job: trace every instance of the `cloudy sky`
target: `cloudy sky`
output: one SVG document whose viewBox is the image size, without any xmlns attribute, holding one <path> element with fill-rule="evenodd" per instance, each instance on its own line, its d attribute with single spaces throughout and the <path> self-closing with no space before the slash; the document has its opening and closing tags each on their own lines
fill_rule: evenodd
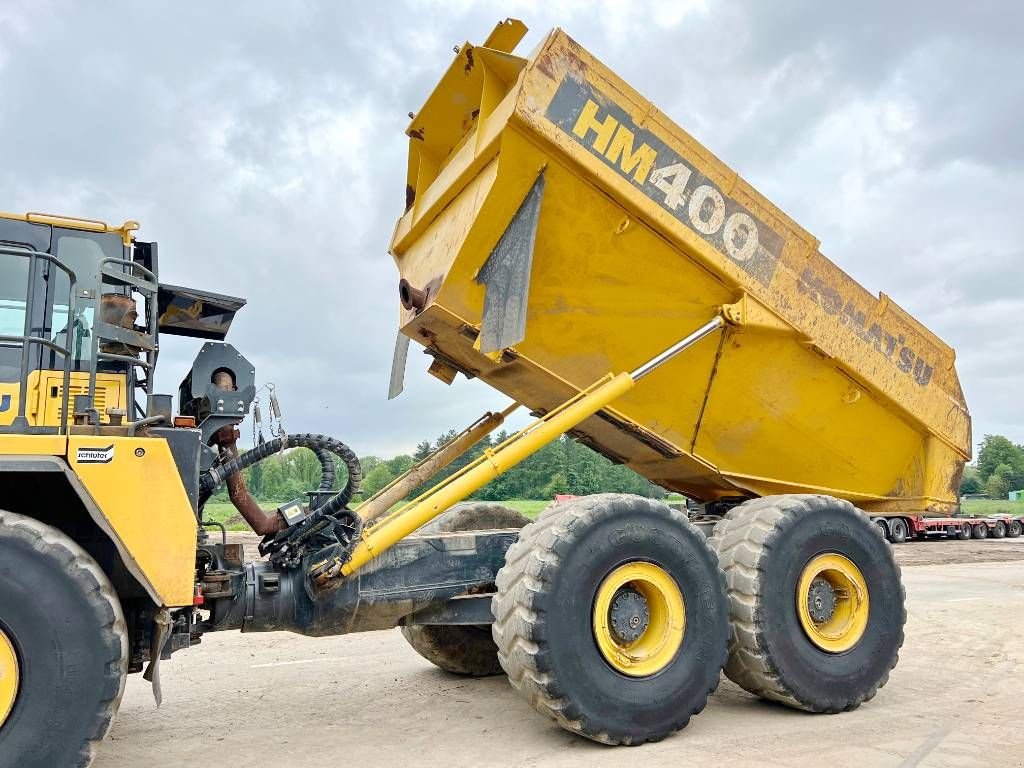
<svg viewBox="0 0 1024 768">
<path fill-rule="evenodd" d="M 518 51 L 528 52 L 553 25 L 564 28 L 821 240 L 823 252 L 873 291 L 883 290 L 953 346 L 978 439 L 997 432 L 1024 443 L 1024 151 L 1023 4 L 986 2 L 687 2 L 596 4 L 592 2 L 307 2 L 65 2 L 6 0 L 0 6 L 0 209 L 48 211 L 144 224 L 140 237 L 160 241 L 162 280 L 248 297 L 229 338 L 256 364 L 259 379 L 278 384 L 289 430 L 332 432 L 362 453 L 394 454 L 505 402 L 483 384 L 461 380 L 451 389 L 425 374 L 426 360 L 412 350 L 404 395 L 389 404 L 385 395 L 396 321 L 395 270 L 385 249 L 404 200 L 407 112 L 418 109 L 462 41 L 482 42 L 496 21 L 511 14 L 532 28 Z M 191 340 L 165 340 L 159 388 L 172 392 L 187 370 L 196 347 Z"/>
</svg>

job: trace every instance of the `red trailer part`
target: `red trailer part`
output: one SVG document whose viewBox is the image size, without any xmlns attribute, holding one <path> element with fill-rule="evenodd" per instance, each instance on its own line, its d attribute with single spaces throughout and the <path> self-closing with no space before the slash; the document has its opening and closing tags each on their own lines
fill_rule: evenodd
<svg viewBox="0 0 1024 768">
<path fill-rule="evenodd" d="M 932 536 L 940 536 L 962 540 L 990 538 L 1018 538 L 1024 531 L 1024 516 L 1016 516 L 1008 514 L 978 517 L 963 516 L 949 517 L 926 517 L 918 515 L 896 516 L 887 517 L 877 516 L 872 518 L 882 530 L 886 538 L 893 544 L 903 543 L 910 537 L 922 539 Z"/>
</svg>

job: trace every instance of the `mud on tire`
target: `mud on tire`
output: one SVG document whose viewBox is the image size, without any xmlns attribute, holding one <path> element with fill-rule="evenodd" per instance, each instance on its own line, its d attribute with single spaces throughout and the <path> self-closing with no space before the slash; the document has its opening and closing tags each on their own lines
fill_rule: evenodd
<svg viewBox="0 0 1024 768">
<path fill-rule="evenodd" d="M 82 548 L 58 530 L 22 515 L 0 511 L 0 627 L 12 642 L 21 671 L 20 687 L 9 716 L 0 727 L 0 768 L 46 768 L 89 765 L 96 746 L 108 733 L 122 697 L 128 659 L 128 637 L 120 603 L 104 572 Z"/>
<path fill-rule="evenodd" d="M 418 654 L 446 672 L 470 676 L 500 675 L 503 671 L 497 659 L 497 648 L 494 643 L 489 626 L 433 625 L 401 626 L 402 635 Z M 530 520 L 516 510 L 500 504 L 485 502 L 461 502 L 420 530 L 424 533 L 435 533 L 472 530 L 505 529 L 522 529 Z"/>
<path fill-rule="evenodd" d="M 848 502 L 822 495 L 790 495 L 759 498 L 735 507 L 715 528 L 710 542 L 717 552 L 728 583 L 731 612 L 730 656 L 724 671 L 728 678 L 753 694 L 806 711 L 832 713 L 853 709 L 871 698 L 887 682 L 890 670 L 897 664 L 906 616 L 900 570 L 878 526 Z M 811 641 L 801 625 L 796 606 L 798 582 L 806 565 L 821 553 L 837 553 L 849 559 L 862 572 L 869 595 L 866 626 L 855 646 L 841 653 L 828 653 Z"/>
<path fill-rule="evenodd" d="M 723 576 L 706 541 L 681 513 L 653 500 L 622 494 L 600 494 L 561 503 L 527 526 L 506 555 L 506 563 L 497 576 L 497 593 L 492 604 L 495 620 L 492 629 L 500 660 L 513 687 L 537 710 L 565 729 L 606 744 L 637 744 L 658 740 L 685 726 L 693 715 L 700 712 L 717 686 L 727 652 L 728 613 Z M 684 598 L 685 625 L 680 648 L 660 670 L 646 677 L 628 676 L 613 667 L 599 649 L 593 624 L 595 596 L 611 573 L 626 563 L 653 564 L 671 576 Z"/>
</svg>

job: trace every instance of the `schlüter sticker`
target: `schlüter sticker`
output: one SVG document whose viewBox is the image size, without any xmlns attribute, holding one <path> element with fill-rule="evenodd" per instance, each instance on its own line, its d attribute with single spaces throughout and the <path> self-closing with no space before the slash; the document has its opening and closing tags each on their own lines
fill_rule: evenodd
<svg viewBox="0 0 1024 768">
<path fill-rule="evenodd" d="M 76 454 L 76 460 L 78 464 L 106 464 L 111 462 L 114 456 L 114 447 L 112 444 L 108 446 L 99 448 L 83 447 L 78 448 Z"/>
<path fill-rule="evenodd" d="M 568 135 L 606 163 L 713 247 L 764 285 L 770 284 L 785 240 L 744 207 L 731 198 L 656 135 L 635 125 L 626 111 L 585 82 L 567 74 L 545 112 L 546 117 Z"/>
</svg>

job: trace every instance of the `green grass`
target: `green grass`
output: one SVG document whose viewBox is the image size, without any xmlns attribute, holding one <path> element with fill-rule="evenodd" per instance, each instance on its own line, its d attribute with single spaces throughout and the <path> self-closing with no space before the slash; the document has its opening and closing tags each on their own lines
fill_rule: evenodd
<svg viewBox="0 0 1024 768">
<path fill-rule="evenodd" d="M 545 509 L 552 503 L 551 500 L 514 499 L 501 501 L 496 503 L 513 508 L 530 518 L 534 519 Z"/>
<path fill-rule="evenodd" d="M 977 516 L 984 516 L 998 514 L 1007 514 L 1015 516 L 1024 515 L 1024 503 L 1006 500 L 990 499 L 965 499 L 962 503 L 962 510 L 967 514 Z"/>
<path fill-rule="evenodd" d="M 246 531 L 251 530 L 230 502 L 209 501 L 204 508 L 204 518 L 209 521 L 223 523 L 228 531 Z M 275 509 L 277 505 L 262 502 L 261 506 L 265 509 Z"/>
</svg>

